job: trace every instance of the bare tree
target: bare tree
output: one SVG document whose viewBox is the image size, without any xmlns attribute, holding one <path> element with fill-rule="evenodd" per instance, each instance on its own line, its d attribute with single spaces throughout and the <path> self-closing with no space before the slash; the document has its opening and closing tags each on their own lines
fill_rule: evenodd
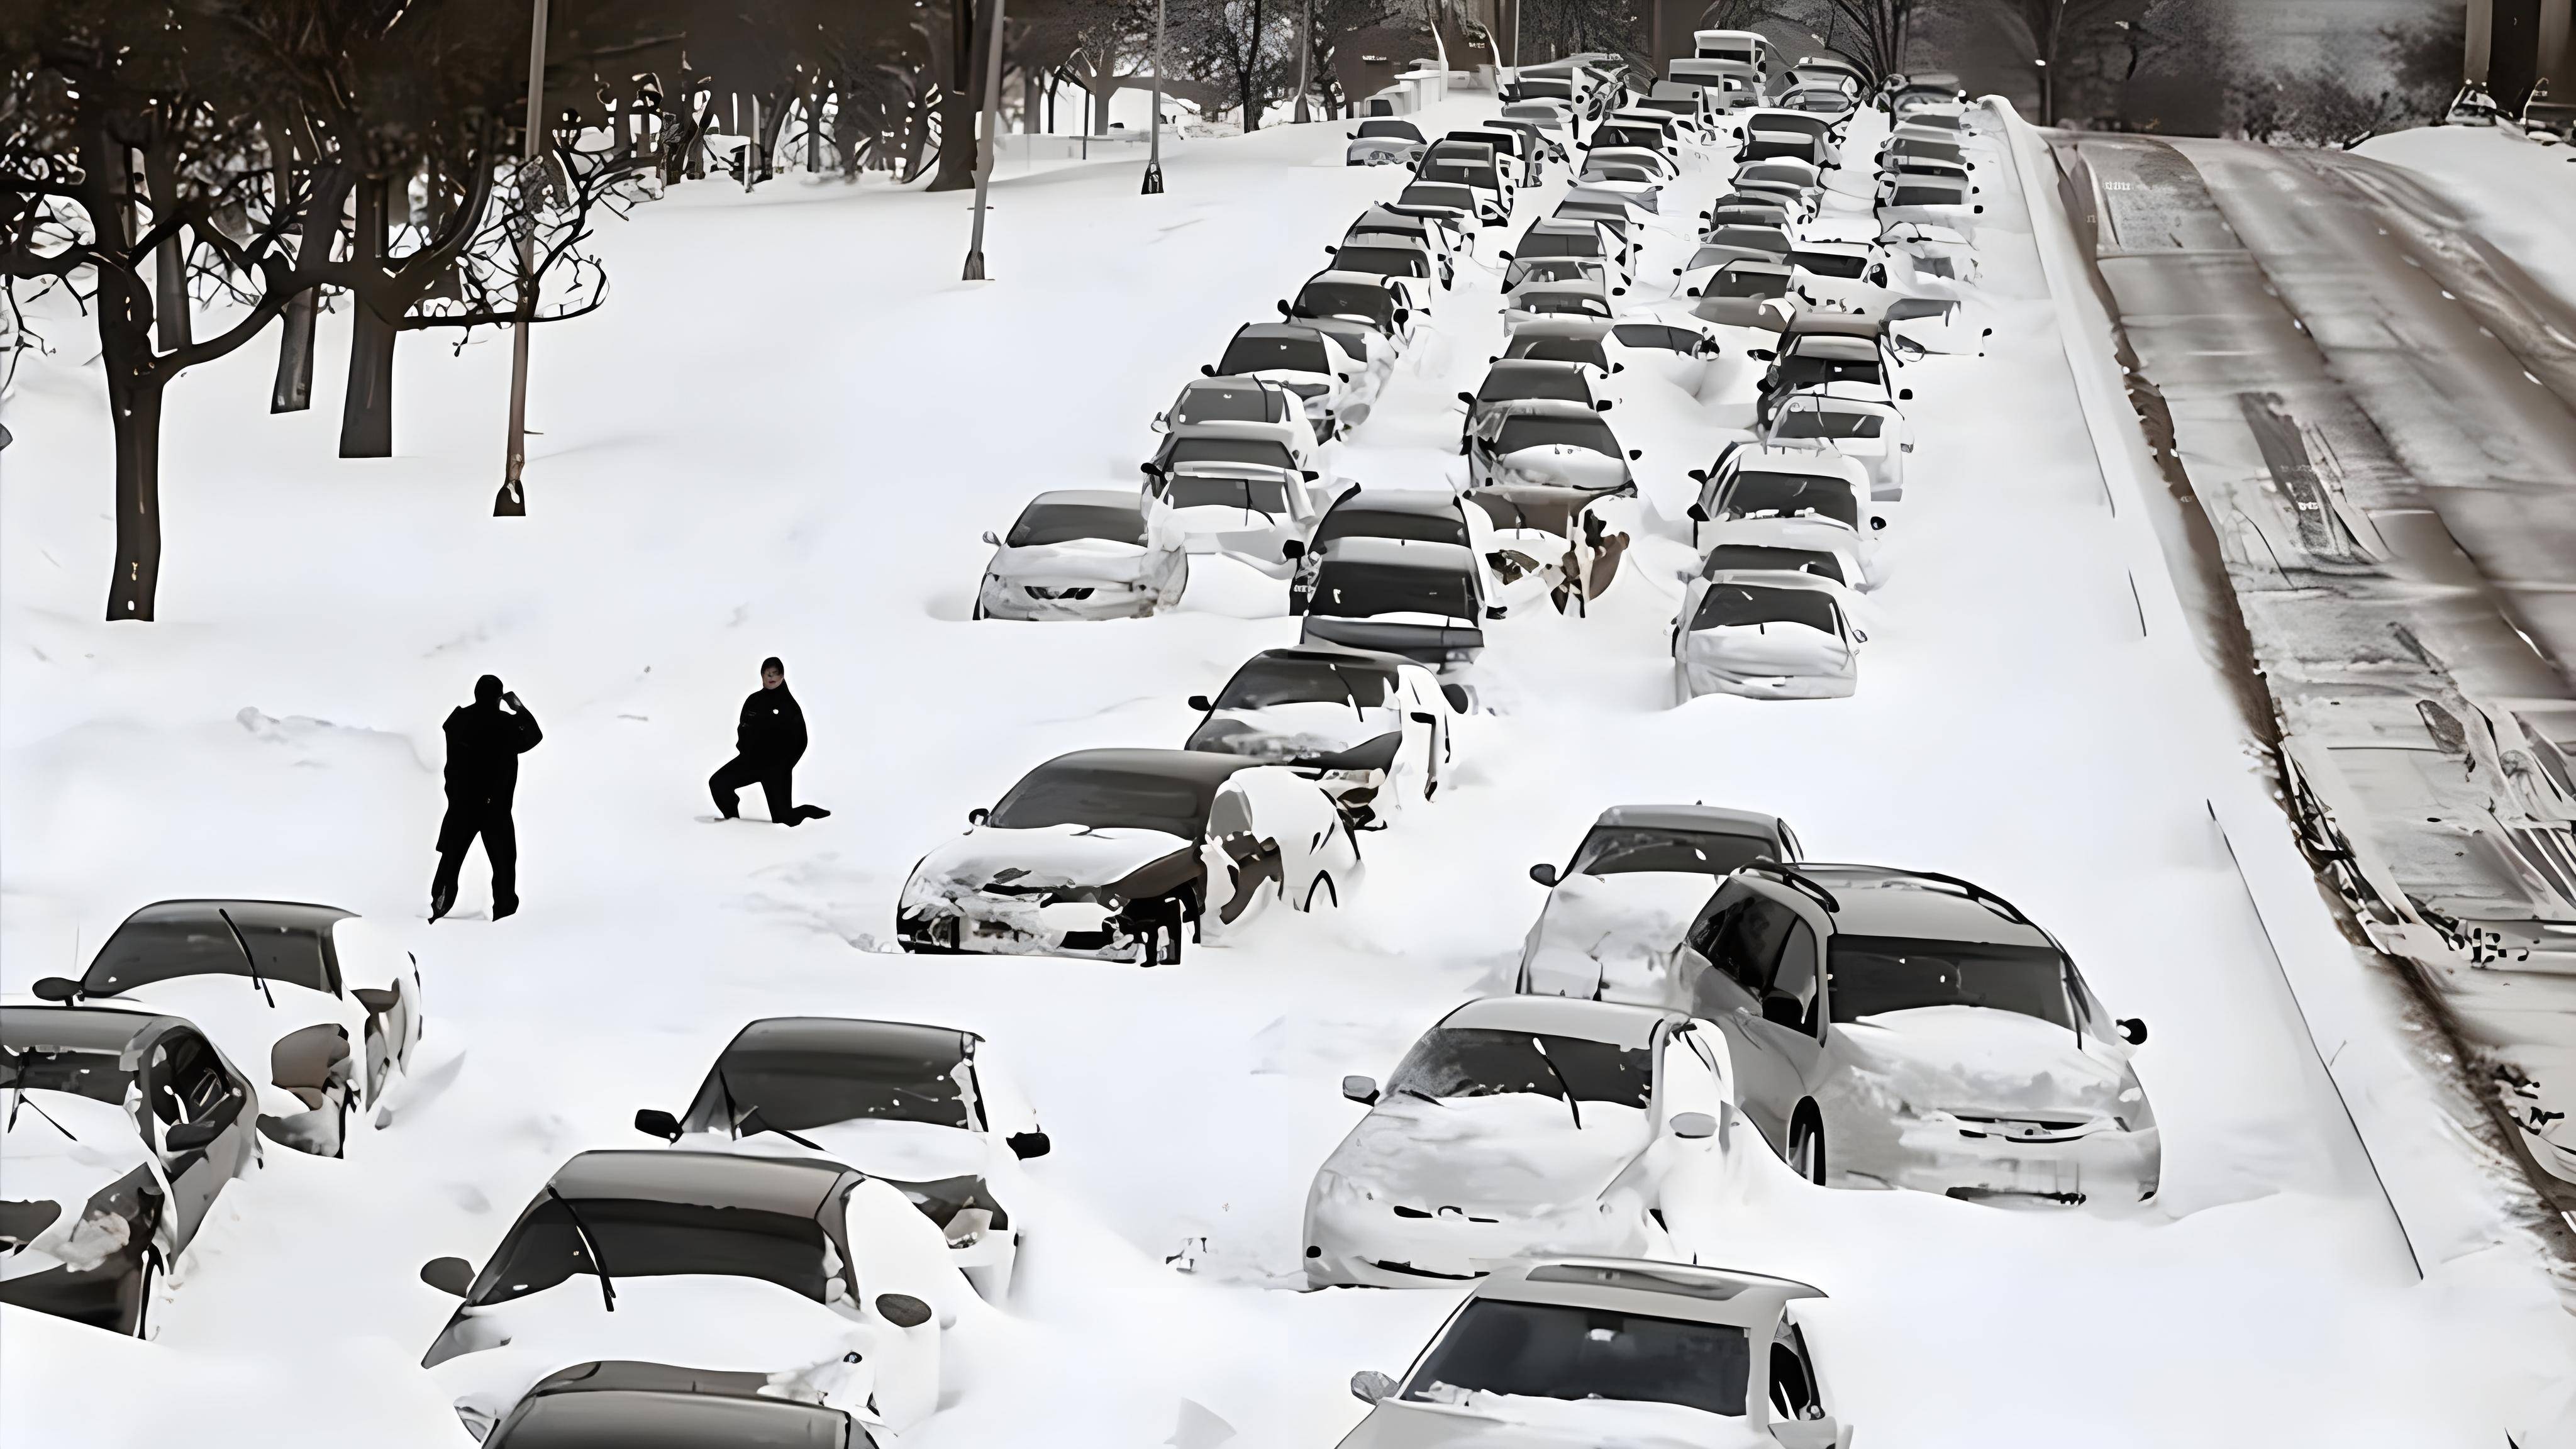
<svg viewBox="0 0 2576 1449">
<path fill-rule="evenodd" d="M 2126 49 L 2136 26 L 2145 16 L 2149 0 L 1989 0 L 2003 30 L 2037 74 L 2039 125 L 2056 126 L 2085 81 L 2100 76 L 2102 55 L 2107 51 Z"/>
<path fill-rule="evenodd" d="M 1173 20 L 1174 61 L 1190 76 L 1238 100 L 1244 131 L 1257 130 L 1262 112 L 1271 101 L 1284 95 L 1293 81 L 1295 0 L 1195 0 Z"/>
</svg>

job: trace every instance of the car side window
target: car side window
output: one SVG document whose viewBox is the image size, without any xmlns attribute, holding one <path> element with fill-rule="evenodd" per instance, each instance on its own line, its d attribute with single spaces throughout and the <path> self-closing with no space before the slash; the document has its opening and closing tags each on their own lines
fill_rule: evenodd
<svg viewBox="0 0 2576 1449">
<path fill-rule="evenodd" d="M 1716 950 L 1707 954 L 1712 963 L 1758 999 L 1768 987 L 1783 946 L 1793 928 L 1801 923 L 1795 910 L 1785 904 L 1748 893 L 1748 899 L 1716 935 Z"/>
<path fill-rule="evenodd" d="M 1819 1020 L 1818 953 L 1816 933 L 1802 918 L 1794 923 L 1782 948 L 1770 984 L 1764 994 L 1766 1018 L 1772 1013 L 1771 998 L 1784 998 L 1794 1004 L 1795 1022 L 1781 1018 L 1782 1025 L 1793 1025 L 1799 1030 L 1814 1036 Z"/>
<path fill-rule="evenodd" d="M 192 1033 L 174 1032 L 155 1045 L 154 1112 L 165 1123 L 200 1120 L 218 1111 L 232 1095 L 232 1084 L 209 1044 Z"/>
<path fill-rule="evenodd" d="M 1690 949 L 1714 963 L 1717 958 L 1718 941 L 1735 914 L 1752 894 L 1738 882 L 1728 882 L 1714 892 L 1686 934 L 1685 940 Z"/>
</svg>

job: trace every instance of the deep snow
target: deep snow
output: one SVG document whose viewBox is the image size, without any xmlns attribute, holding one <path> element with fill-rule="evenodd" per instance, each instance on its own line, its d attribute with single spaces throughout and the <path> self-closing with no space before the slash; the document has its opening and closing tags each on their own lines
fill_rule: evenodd
<svg viewBox="0 0 2576 1449">
<path fill-rule="evenodd" d="M 2457 207 L 2476 230 L 2570 306 L 2576 304 L 2576 146 L 2538 143 L 2520 134 L 2495 127 L 2432 126 L 2374 136 L 2355 149 L 2361 155 L 2406 167 Z"/>
<path fill-rule="evenodd" d="M 618 292 L 605 312 L 537 336 L 528 519 L 492 521 L 506 349 L 405 344 L 395 460 L 333 459 L 334 410 L 270 418 L 266 346 L 194 373 L 174 391 L 165 437 L 169 550 L 158 626 L 97 623 L 108 554 L 105 410 L 77 320 L 51 322 L 58 353 L 21 371 L 0 485 L 0 986 L 73 968 L 128 909 L 161 896 L 231 893 L 326 900 L 382 918 L 422 956 L 435 1096 L 336 1163 L 279 1151 L 226 1193 L 149 1345 L 8 1312 L 0 1338 L 0 1439 L 15 1444 L 432 1445 L 464 1442 L 416 1360 L 452 1304 L 414 1277 L 433 1255 L 483 1256 L 544 1176 L 582 1147 L 640 1146 L 631 1111 L 679 1103 L 746 1018 L 794 1012 L 913 1017 L 1007 1041 L 1056 1146 L 1033 1167 L 1018 1296 L 950 1345 L 950 1405 L 908 1444 L 1326 1445 L 1359 1417 L 1350 1371 L 1401 1368 L 1456 1299 L 1452 1292 L 1298 1292 L 1298 1214 L 1312 1171 L 1357 1116 L 1335 1080 L 1384 1073 L 1421 1030 L 1467 995 L 1505 989 L 1543 891 L 1525 878 L 1613 802 L 1698 799 L 1783 814 L 1816 855 L 1949 870 L 2003 892 L 2064 939 L 2112 1010 L 2153 1024 L 2137 1064 L 2165 1133 L 2164 1195 L 2145 1212 L 2015 1213 L 1912 1194 L 1815 1191 L 1766 1177 L 1725 1220 L 1735 1266 L 1808 1279 L 1832 1293 L 1810 1332 L 1839 1415 L 1874 1446 L 2269 1443 L 2456 1445 L 2484 1448 L 2576 1346 L 2526 1251 L 2512 1239 L 2414 1271 L 2315 1062 L 2205 801 L 2260 799 L 2261 782 L 2188 640 L 2142 626 L 2009 167 L 1990 172 L 1982 241 L 1993 353 L 1912 368 L 1916 453 L 1854 699 L 1668 705 L 1665 639 L 1685 545 L 1643 537 L 1588 620 L 1523 611 L 1491 628 L 1487 692 L 1510 712 L 1464 721 L 1452 785 L 1368 841 L 1369 881 L 1338 915 L 1273 914 L 1242 945 L 1194 950 L 1181 968 L 885 954 L 905 871 L 1040 758 L 1082 746 L 1179 744 L 1194 718 L 1181 701 L 1297 631 L 1275 580 L 1203 563 L 1179 614 L 1112 625 L 968 623 L 984 531 L 1042 488 L 1129 483 L 1158 411 L 1241 322 L 1268 319 L 1358 209 L 1401 178 L 1339 165 L 1341 128 L 1318 124 L 1178 150 L 1166 197 L 1139 199 L 1132 164 L 1065 167 L 995 187 L 990 284 L 958 284 L 966 200 L 787 180 L 752 194 L 688 186 L 605 236 Z M 488 669 L 526 697 L 548 738 L 522 765 L 520 917 L 490 924 L 478 854 L 458 918 L 425 925 L 441 716 Z M 1499 343 L 1493 275 L 1470 263 L 1336 471 L 1374 484 L 1434 484 L 1457 467 L 1455 401 Z M 701 780 L 727 756 L 733 711 L 768 653 L 783 655 L 817 739 L 798 788 L 838 813 L 799 830 L 713 822 Z M 1743 408 L 1686 410 L 1668 396 L 1610 415 L 1667 486 Z M 322 377 L 336 379 L 346 329 L 326 323 Z M 1649 284 L 1681 259 L 1667 236 L 1641 269 Z M 1704 162 L 1684 184 L 1694 209 L 1723 173 Z"/>
</svg>

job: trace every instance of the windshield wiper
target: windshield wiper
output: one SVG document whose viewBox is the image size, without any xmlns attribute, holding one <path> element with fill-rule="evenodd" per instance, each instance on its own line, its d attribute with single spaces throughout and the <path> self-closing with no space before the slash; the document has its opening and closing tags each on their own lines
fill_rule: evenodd
<svg viewBox="0 0 2576 1449">
<path fill-rule="evenodd" d="M 767 1122 L 757 1104 L 737 1110 L 727 1077 L 720 1062 L 715 1069 L 726 1112 L 730 1132 L 736 1141 L 745 1135 L 744 1128 L 749 1127 L 751 1136 L 766 1133 L 778 1135 L 816 1152 L 826 1151 L 820 1145 L 801 1135 Z"/>
<path fill-rule="evenodd" d="M 33 1055 L 32 1051 L 19 1054 L 17 1069 L 11 1077 L 12 1100 L 7 1119 L 7 1126 L 13 1129 L 20 1108 L 30 1106 L 69 1140 L 79 1142 L 78 1137 L 56 1119 L 38 1103 L 30 1102 L 27 1097 L 27 1090 L 24 1079 L 26 1057 Z"/>
<path fill-rule="evenodd" d="M 254 955 L 244 935 L 229 915 L 228 909 L 219 907 L 218 914 L 227 926 L 243 954 L 251 978 L 271 1008 L 276 1006 L 273 996 L 259 968 Z"/>
<path fill-rule="evenodd" d="M 1392 1089 L 1396 1092 L 1418 1098 L 1434 1105 L 1447 1106 L 1437 1097 L 1412 1086 L 1401 1086 Z"/>
<path fill-rule="evenodd" d="M 1582 1126 L 1579 1107 L 1574 1091 L 1562 1073 L 1556 1066 L 1546 1048 L 1542 1037 L 1532 1036 L 1534 1048 L 1564 1092 L 1575 1126 L 1579 1131 Z"/>
<path fill-rule="evenodd" d="M 615 1312 L 615 1292 L 610 1274 L 593 1235 L 577 1209 L 553 1184 L 549 1183 L 546 1189 L 548 1195 L 564 1209 L 591 1260 L 601 1283 L 605 1311 Z"/>
</svg>

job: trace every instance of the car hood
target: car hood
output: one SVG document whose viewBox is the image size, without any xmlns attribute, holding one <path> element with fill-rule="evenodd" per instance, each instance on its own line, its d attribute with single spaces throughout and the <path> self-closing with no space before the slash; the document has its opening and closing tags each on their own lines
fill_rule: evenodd
<svg viewBox="0 0 2576 1449">
<path fill-rule="evenodd" d="M 1777 1449 L 1745 1419 L 1712 1414 L 1677 1405 L 1594 1399 L 1575 1401 L 1530 1396 L 1477 1393 L 1460 1395 L 1458 1404 L 1430 1404 L 1391 1400 L 1380 1402 L 1338 1449 Z"/>
<path fill-rule="evenodd" d="M 0 1141 L 0 1197 L 10 1205 L 6 1229 L 28 1246 L 0 1257 L 0 1277 L 14 1277 L 64 1264 L 92 1268 L 125 1244 L 123 1222 L 82 1222 L 94 1195 L 147 1166 L 151 1155 L 124 1108 L 70 1092 L 39 1089 L 26 1091 L 0 1090 L 0 1120 L 5 1120 L 5 1141 Z"/>
<path fill-rule="evenodd" d="M 751 1156 L 822 1158 L 892 1182 L 925 1183 L 964 1177 L 984 1178 L 992 1164 L 993 1152 L 986 1139 L 973 1131 L 927 1123 L 879 1119 L 863 1119 L 797 1129 L 797 1134 L 817 1144 L 819 1153 L 776 1133 L 766 1132 L 735 1139 L 718 1132 L 690 1133 L 674 1145 L 686 1150 L 728 1152 Z"/>
<path fill-rule="evenodd" d="M 1853 665 L 1853 650 L 1839 637 L 1799 623 L 1774 623 L 1763 625 L 1733 625 L 1692 631 L 1684 636 L 1684 659 L 1686 663 L 1702 664 L 1728 672 L 1787 676 L 1841 673 Z"/>
<path fill-rule="evenodd" d="M 692 1275 L 617 1278 L 615 1311 L 604 1309 L 599 1278 L 579 1273 L 562 1283 L 511 1301 L 470 1310 L 463 1351 L 429 1370 L 449 1399 L 499 1417 L 542 1377 L 590 1361 L 633 1360 L 708 1371 L 763 1373 L 777 1396 L 862 1411 L 874 1376 L 863 1355 L 872 1347 L 864 1324 L 780 1285 L 753 1278 Z"/>
<path fill-rule="evenodd" d="M 1246 756 L 1277 765 L 1339 754 L 1400 731 L 1401 723 L 1393 709 L 1382 707 L 1355 710 L 1347 705 L 1316 701 L 1275 705 L 1259 709 L 1219 709 L 1192 734 L 1187 748 Z"/>
<path fill-rule="evenodd" d="M 1857 1079 L 1914 1110 L 1946 1110 L 1980 1115 L 2111 1116 L 2126 1112 L 2134 1122 L 2139 1110 L 2119 1100 L 2136 1083 L 2123 1049 L 2080 1037 L 2071 1029 L 2018 1013 L 1985 1007 L 1941 1006 L 1896 1011 L 1833 1026 Z"/>
<path fill-rule="evenodd" d="M 1664 1005 L 1670 964 L 1690 923 L 1718 884 L 1710 875 L 1682 872 L 1629 872 L 1605 876 L 1569 875 L 1551 891 L 1535 931 L 1528 964 L 1532 991 Z"/>
<path fill-rule="evenodd" d="M 1048 888 L 1103 886 L 1119 882 L 1146 865 L 1176 854 L 1195 851 L 1193 843 L 1160 831 L 1134 828 L 1089 828 L 1070 824 L 1033 829 L 979 827 L 929 853 L 916 868 L 904 892 L 906 902 L 929 897 L 955 898 L 1000 887 L 1005 895 L 1034 895 Z"/>
<path fill-rule="evenodd" d="M 1649 1142 L 1645 1111 L 1596 1101 L 1583 1104 L 1584 1128 L 1578 1132 L 1563 1100 L 1518 1093 L 1430 1102 L 1402 1095 L 1375 1105 L 1324 1164 L 1324 1170 L 1388 1202 L 1432 1210 L 1456 1208 L 1466 1212 L 1530 1215 L 1591 1201 Z"/>
<path fill-rule="evenodd" d="M 1000 578 L 1088 579 L 1106 582 L 1134 582 L 1144 578 L 1153 555 L 1148 548 L 1106 540 L 1085 539 L 1056 544 L 998 548 L 987 571 Z"/>
</svg>

